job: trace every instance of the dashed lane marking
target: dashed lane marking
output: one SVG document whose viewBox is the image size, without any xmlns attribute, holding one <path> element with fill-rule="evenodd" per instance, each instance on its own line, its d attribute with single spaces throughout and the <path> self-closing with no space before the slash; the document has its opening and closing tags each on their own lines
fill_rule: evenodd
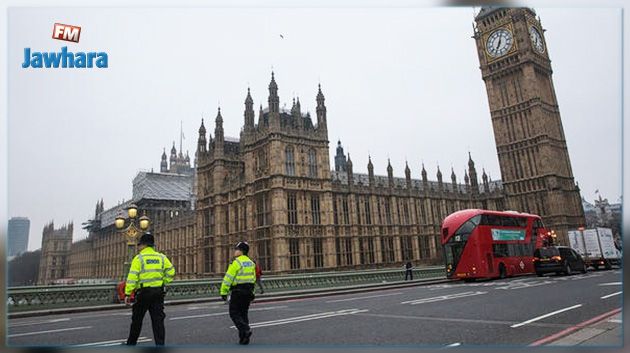
<svg viewBox="0 0 630 353">
<path fill-rule="evenodd" d="M 359 316 L 364 316 L 380 318 L 402 320 L 400 319 L 409 320 L 431 321 L 455 323 L 475 324 L 492 325 L 498 325 L 502 326 L 515 324 L 516 323 L 513 321 L 485 320 L 481 319 L 453 318 L 422 316 L 401 315 L 391 314 L 363 313 L 359 314 Z M 531 323 L 530 326 L 550 328 L 563 328 L 567 326 L 563 324 L 543 323 Z"/>
<path fill-rule="evenodd" d="M 215 316 L 228 315 L 227 311 L 223 312 L 213 313 L 194 315 L 169 318 L 169 320 L 177 320 L 188 319 L 197 318 L 210 317 Z M 272 307 L 256 308 L 250 309 L 249 312 L 256 311 L 274 310 L 275 309 L 285 308 L 288 306 L 270 306 Z"/>
<path fill-rule="evenodd" d="M 545 280 L 546 281 L 538 282 L 539 281 L 533 282 L 535 281 L 529 282 L 513 282 L 505 286 L 501 287 L 497 287 L 496 289 L 509 290 L 528 288 L 545 285 L 556 283 L 557 282 L 553 281 Z"/>
<path fill-rule="evenodd" d="M 602 299 L 607 299 L 614 296 L 621 294 L 623 293 L 620 291 L 618 292 L 617 292 L 610 294 L 600 297 Z"/>
<path fill-rule="evenodd" d="M 401 302 L 401 304 L 409 304 L 413 305 L 429 303 L 448 300 L 480 295 L 486 294 L 489 292 L 484 292 L 478 291 L 474 292 L 470 291 L 468 292 L 459 293 L 427 298 L 423 298 L 412 300 Z"/>
<path fill-rule="evenodd" d="M 515 328 L 523 326 L 528 324 L 560 313 L 578 308 L 582 306 L 582 304 L 578 304 L 573 306 L 565 308 L 546 314 L 536 317 L 520 323 L 509 326 L 512 328 Z"/>
<path fill-rule="evenodd" d="M 68 321 L 71 319 L 69 318 L 62 318 L 58 319 L 55 319 L 43 321 L 31 322 L 26 322 L 14 324 L 10 324 L 8 328 L 16 327 L 27 326 L 44 324 L 48 324 L 62 322 Z"/>
<path fill-rule="evenodd" d="M 33 335 L 44 334 L 60 332 L 77 330 L 88 329 L 92 328 L 92 326 L 83 326 L 81 327 L 75 327 L 59 329 L 51 330 L 40 331 L 23 333 L 15 334 L 8 335 L 8 337 L 17 337 Z"/>
<path fill-rule="evenodd" d="M 351 298 L 342 299 L 326 301 L 326 303 L 331 303 L 348 301 L 366 299 L 380 297 L 390 296 L 404 294 L 401 292 L 396 292 L 398 293 L 393 293 L 377 295 L 367 296 L 363 297 Z"/>
<path fill-rule="evenodd" d="M 267 321 L 250 324 L 250 327 L 255 328 L 282 325 L 314 320 L 322 319 L 326 318 L 349 315 L 366 312 L 369 310 L 365 309 L 346 309 L 344 310 L 335 311 L 294 317 L 292 317 L 276 320 Z M 235 328 L 235 326 L 230 326 L 230 328 Z"/>
<path fill-rule="evenodd" d="M 124 338 L 126 339 L 120 339 L 107 341 L 97 342 L 87 343 L 83 344 L 71 345 L 71 347 L 80 347 L 101 346 L 111 346 L 118 345 L 124 342 L 128 339 Z M 139 337 L 137 342 L 139 343 L 152 341 L 150 338 L 146 337 Z"/>
</svg>

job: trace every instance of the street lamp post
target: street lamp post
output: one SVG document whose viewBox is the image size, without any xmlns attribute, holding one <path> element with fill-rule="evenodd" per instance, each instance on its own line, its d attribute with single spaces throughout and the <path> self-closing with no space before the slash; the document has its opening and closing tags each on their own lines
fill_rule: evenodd
<svg viewBox="0 0 630 353">
<path fill-rule="evenodd" d="M 557 244 L 556 241 L 557 235 L 555 232 L 555 230 L 551 230 L 546 233 L 546 236 L 543 243 L 543 246 L 555 246 Z"/>
<path fill-rule="evenodd" d="M 138 218 L 138 209 L 135 204 L 131 204 L 127 209 L 128 218 L 125 218 L 122 212 L 115 218 L 115 225 L 119 233 L 123 234 L 125 236 L 127 243 L 127 257 L 124 266 L 123 281 L 125 279 L 136 251 L 138 236 L 148 230 L 150 223 L 149 218 L 145 215 Z"/>
</svg>

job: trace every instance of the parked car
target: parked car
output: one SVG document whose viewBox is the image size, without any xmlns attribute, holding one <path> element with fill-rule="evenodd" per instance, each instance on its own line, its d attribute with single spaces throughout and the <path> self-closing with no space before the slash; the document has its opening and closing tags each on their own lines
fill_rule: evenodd
<svg viewBox="0 0 630 353">
<path fill-rule="evenodd" d="M 546 273 L 552 273 L 570 275 L 578 271 L 583 273 L 587 273 L 587 265 L 582 256 L 573 249 L 569 247 L 561 246 L 551 246 L 549 247 L 542 247 L 535 250 L 534 255 L 534 265 L 535 271 L 538 276 L 542 276 Z"/>
</svg>

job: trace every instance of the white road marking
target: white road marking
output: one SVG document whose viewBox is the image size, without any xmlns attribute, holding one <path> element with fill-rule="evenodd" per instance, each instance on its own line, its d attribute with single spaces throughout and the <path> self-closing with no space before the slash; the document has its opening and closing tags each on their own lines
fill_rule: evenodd
<svg viewBox="0 0 630 353">
<path fill-rule="evenodd" d="M 622 294 L 621 290 L 620 292 L 616 292 L 611 294 L 600 297 L 602 299 L 606 299 L 617 295 Z"/>
<path fill-rule="evenodd" d="M 612 323 L 617 323 L 621 324 L 622 322 L 622 320 L 618 319 L 611 319 L 606 321 Z"/>
<path fill-rule="evenodd" d="M 454 343 L 446 346 L 447 347 L 454 347 L 459 346 L 462 344 L 460 343 Z"/>
<path fill-rule="evenodd" d="M 179 317 L 169 318 L 169 320 L 179 320 L 186 319 L 199 318 L 217 316 L 226 315 L 229 313 L 227 312 L 221 312 L 217 313 L 206 314 L 192 315 Z"/>
<path fill-rule="evenodd" d="M 62 328 L 64 329 L 47 330 L 43 331 L 31 332 L 15 334 L 8 335 L 8 337 L 16 337 L 32 335 L 42 334 L 59 332 L 86 329 L 92 328 L 92 326 L 82 326 L 82 327 Z"/>
<path fill-rule="evenodd" d="M 217 303 L 201 304 L 191 305 L 186 307 L 188 311 L 189 310 L 205 309 L 212 308 L 219 308 L 224 306 L 225 304 L 225 302 L 219 302 L 221 303 Z"/>
<path fill-rule="evenodd" d="M 14 324 L 10 324 L 9 327 L 13 327 L 28 326 L 32 325 L 45 324 L 61 322 L 68 321 L 71 319 L 69 318 L 61 318 L 59 319 L 55 319 L 43 321 L 33 322 L 27 322 Z"/>
<path fill-rule="evenodd" d="M 121 345 L 122 342 L 126 342 L 126 338 L 125 340 L 119 342 L 107 344 L 101 345 L 104 346 L 114 346 Z M 138 343 L 141 343 L 152 342 L 153 340 L 149 338 L 145 338 L 147 339 L 140 339 L 136 342 Z"/>
<path fill-rule="evenodd" d="M 546 314 L 539 316 L 523 322 L 509 326 L 512 328 L 520 327 L 539 320 L 558 314 L 566 311 L 578 308 L 582 306 L 582 304 L 578 304 L 573 306 L 562 309 Z"/>
<path fill-rule="evenodd" d="M 127 338 L 124 339 L 120 339 L 107 341 L 97 342 L 88 343 L 75 345 L 71 345 L 71 347 L 79 347 L 98 346 L 100 345 L 107 346 L 119 344 L 123 342 L 126 342 Z M 147 337 L 138 337 L 138 342 L 145 342 L 150 341 L 152 340 Z"/>
<path fill-rule="evenodd" d="M 382 318 L 387 318 L 409 320 L 429 321 L 446 322 L 473 324 L 496 325 L 504 326 L 513 324 L 516 322 L 510 321 L 486 320 L 475 319 L 455 318 L 432 317 L 424 316 L 416 316 L 398 315 L 386 314 L 364 313 L 359 314 L 359 316 L 364 316 Z M 566 328 L 567 325 L 547 323 L 532 323 L 531 326 L 552 328 L 556 329 L 561 328 Z"/>
<path fill-rule="evenodd" d="M 347 301 L 357 300 L 364 299 L 389 296 L 396 295 L 404 294 L 401 292 L 396 292 L 398 293 L 383 294 L 379 295 L 367 296 L 363 297 L 351 298 L 342 299 L 326 301 L 326 303 L 342 302 Z"/>
<path fill-rule="evenodd" d="M 178 320 L 195 318 L 210 317 L 215 316 L 228 315 L 227 311 L 223 312 L 213 313 L 194 315 L 169 318 L 169 320 Z M 250 309 L 249 312 L 256 311 L 260 311 L 271 310 L 276 309 L 285 308 L 288 306 L 271 306 L 273 307 L 256 308 Z"/>
<path fill-rule="evenodd" d="M 552 277 L 549 279 L 552 279 L 556 281 L 568 281 L 573 280 L 571 281 L 600 277 L 604 275 L 600 273 L 586 273 L 588 274 L 583 274 L 571 276 L 556 277 Z"/>
<path fill-rule="evenodd" d="M 254 328 L 281 325 L 326 318 L 338 316 L 350 315 L 358 313 L 367 312 L 367 309 L 362 310 L 360 309 L 346 309 L 344 310 L 314 314 L 288 318 L 276 320 L 267 321 L 256 323 L 250 324 L 250 327 Z M 235 326 L 230 326 L 230 328 L 235 328 Z"/>
<path fill-rule="evenodd" d="M 528 288 L 544 285 L 556 283 L 553 281 L 529 282 L 526 282 L 522 281 L 524 282 L 513 282 L 505 286 L 501 287 L 497 287 L 496 289 L 511 290 L 517 289 Z"/>
<path fill-rule="evenodd" d="M 622 282 L 610 282 L 608 283 L 601 283 L 597 285 L 599 286 L 611 286 L 622 285 Z"/>
<path fill-rule="evenodd" d="M 436 297 L 426 298 L 417 299 L 408 301 L 401 302 L 401 304 L 409 304 L 414 305 L 441 301 L 466 297 L 486 294 L 489 292 L 482 292 L 478 291 L 476 292 L 469 291 L 471 292 L 466 292 L 454 294 L 445 295 Z"/>
</svg>

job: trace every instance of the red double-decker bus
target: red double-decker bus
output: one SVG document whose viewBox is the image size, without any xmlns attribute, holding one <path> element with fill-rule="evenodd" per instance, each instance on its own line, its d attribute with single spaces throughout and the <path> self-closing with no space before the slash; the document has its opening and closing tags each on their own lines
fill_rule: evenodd
<svg viewBox="0 0 630 353">
<path fill-rule="evenodd" d="M 540 217 L 536 215 L 509 211 L 495 211 L 475 209 L 468 209 L 453 213 L 445 218 L 442 225 L 442 240 L 447 277 L 453 279 L 459 279 L 472 280 L 480 278 L 503 278 L 517 275 L 534 273 L 533 258 L 534 250 L 543 245 L 543 238 L 547 232 Z"/>
</svg>

